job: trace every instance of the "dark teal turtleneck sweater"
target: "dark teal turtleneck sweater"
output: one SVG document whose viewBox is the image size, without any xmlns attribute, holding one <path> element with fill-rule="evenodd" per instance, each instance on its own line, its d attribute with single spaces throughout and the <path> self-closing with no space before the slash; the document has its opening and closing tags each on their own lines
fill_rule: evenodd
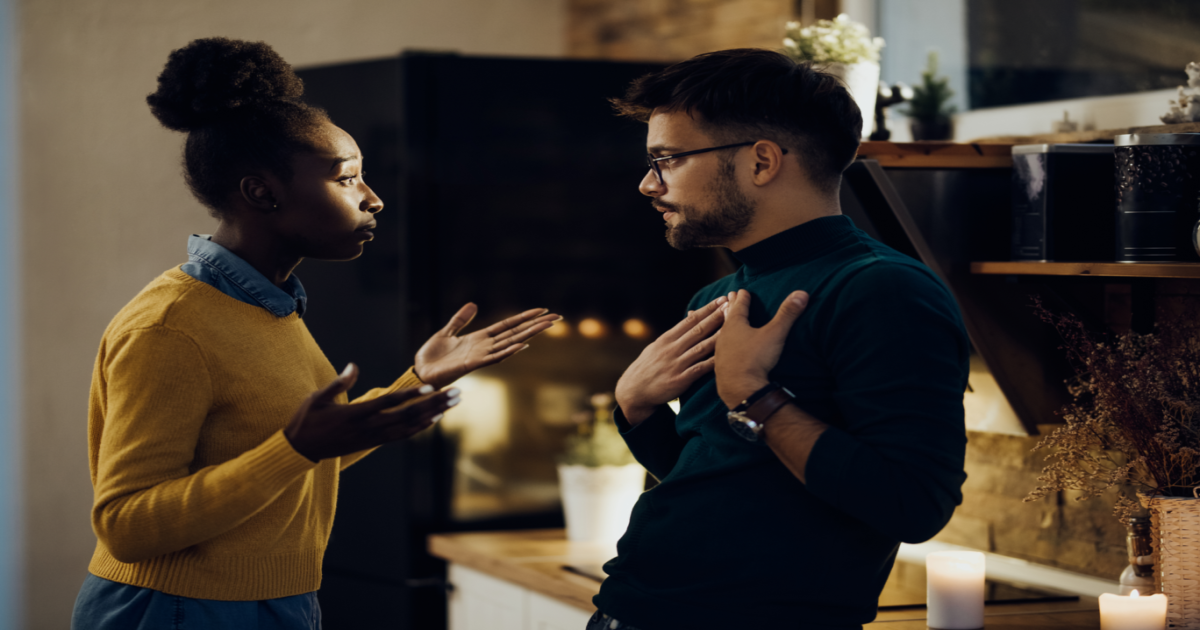
<svg viewBox="0 0 1200 630">
<path fill-rule="evenodd" d="M 730 428 L 712 375 L 697 381 L 682 397 L 678 417 L 665 406 L 632 430 L 618 411 L 617 420 L 634 455 L 661 482 L 639 499 L 615 558 L 604 567 L 609 574 L 594 602 L 600 610 L 642 630 L 853 628 L 872 620 L 899 543 L 926 541 L 943 527 L 960 501 L 966 439 L 962 402 L 968 374 L 968 342 L 955 301 L 943 283 L 922 264 L 868 237 L 843 215 L 812 220 L 735 253 L 743 267 L 697 293 L 687 308 L 693 310 L 728 292 L 744 288 L 754 295 L 749 322 L 758 328 L 771 319 L 786 296 L 797 289 L 810 292 L 810 303 L 788 336 L 781 359 L 769 377 L 795 393 L 795 405 L 830 425 L 817 441 L 807 463 L 805 484 L 792 475 L 765 444 L 742 440 Z"/>
</svg>

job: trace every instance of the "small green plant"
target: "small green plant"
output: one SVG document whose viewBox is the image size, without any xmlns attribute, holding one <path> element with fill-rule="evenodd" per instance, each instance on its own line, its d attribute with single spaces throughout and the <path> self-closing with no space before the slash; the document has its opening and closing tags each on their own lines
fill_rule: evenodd
<svg viewBox="0 0 1200 630">
<path fill-rule="evenodd" d="M 949 79 L 945 77 L 938 77 L 938 55 L 937 51 L 930 51 L 928 58 L 927 67 L 922 73 L 922 79 L 921 83 L 913 87 L 913 97 L 905 114 L 923 123 L 946 122 L 956 110 L 955 106 L 947 103 L 954 93 L 949 87 Z"/>
<path fill-rule="evenodd" d="M 565 450 L 559 458 L 559 463 L 565 465 L 577 465 L 590 467 L 611 466 L 623 466 L 637 462 L 626 444 L 614 422 L 611 415 L 612 396 L 608 394 L 597 394 L 592 397 L 593 412 L 590 420 L 579 424 L 578 433 L 567 438 Z M 587 412 L 581 412 L 586 418 Z"/>
</svg>

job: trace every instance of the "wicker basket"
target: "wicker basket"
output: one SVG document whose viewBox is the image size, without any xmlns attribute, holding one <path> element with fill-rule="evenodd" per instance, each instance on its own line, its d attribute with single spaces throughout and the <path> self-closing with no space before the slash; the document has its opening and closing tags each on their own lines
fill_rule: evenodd
<svg viewBox="0 0 1200 630">
<path fill-rule="evenodd" d="M 1154 496 L 1143 498 L 1143 503 L 1150 509 L 1156 565 L 1156 582 L 1159 590 L 1168 596 L 1167 622 L 1169 628 L 1200 630 L 1200 498 Z"/>
</svg>

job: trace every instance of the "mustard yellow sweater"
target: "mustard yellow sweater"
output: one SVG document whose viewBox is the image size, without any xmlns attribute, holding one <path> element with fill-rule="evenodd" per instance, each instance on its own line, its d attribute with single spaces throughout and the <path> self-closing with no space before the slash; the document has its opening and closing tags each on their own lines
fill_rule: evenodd
<svg viewBox="0 0 1200 630">
<path fill-rule="evenodd" d="M 281 319 L 262 308 L 239 301 L 175 268 L 155 279 L 118 313 L 105 332 L 95 364 L 89 406 L 89 457 L 95 500 L 91 520 L 99 541 L 88 570 L 99 577 L 187 597 L 222 600 L 258 600 L 312 592 L 320 587 L 322 559 L 334 518 L 339 472 L 367 453 L 313 463 L 295 451 L 281 433 L 304 398 L 338 376 L 296 313 Z M 397 389 L 422 385 L 411 369 L 387 389 L 370 390 L 360 401 Z"/>
</svg>

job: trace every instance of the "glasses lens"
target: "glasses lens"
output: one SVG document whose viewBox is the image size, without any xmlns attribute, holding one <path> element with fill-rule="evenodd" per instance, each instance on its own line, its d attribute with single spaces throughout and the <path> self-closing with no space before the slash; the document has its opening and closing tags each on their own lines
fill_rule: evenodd
<svg viewBox="0 0 1200 630">
<path fill-rule="evenodd" d="M 664 183 L 660 169 L 658 163 L 656 162 L 651 154 L 646 154 L 646 161 L 648 166 L 655 174 L 656 178 L 660 185 Z"/>
</svg>

